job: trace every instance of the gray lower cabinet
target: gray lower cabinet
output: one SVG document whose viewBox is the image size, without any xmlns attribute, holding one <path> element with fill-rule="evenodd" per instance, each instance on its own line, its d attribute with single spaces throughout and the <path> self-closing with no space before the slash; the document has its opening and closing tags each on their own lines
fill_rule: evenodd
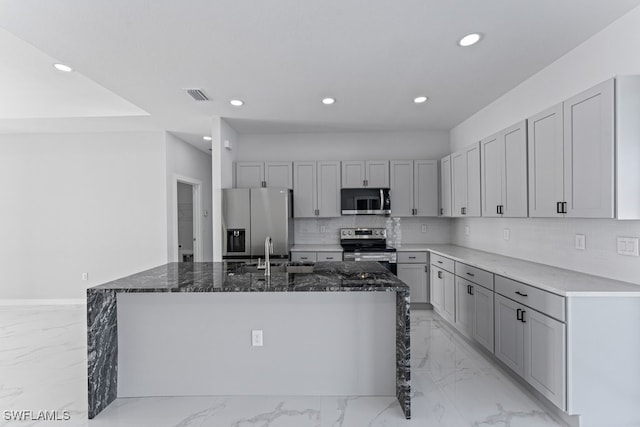
<svg viewBox="0 0 640 427">
<path fill-rule="evenodd" d="M 397 276 L 400 280 L 409 285 L 410 289 L 411 303 L 427 303 L 429 302 L 427 290 L 427 264 L 399 264 L 397 266 Z"/>
<path fill-rule="evenodd" d="M 456 295 L 455 324 L 456 328 L 469 337 L 474 339 L 488 350 L 493 353 L 494 349 L 494 327 L 493 298 L 494 292 L 466 279 L 456 276 Z"/>
<path fill-rule="evenodd" d="M 562 410 L 566 410 L 566 347 L 565 343 L 566 329 L 565 324 L 517 302 L 496 293 L 495 298 L 495 355 L 512 370 L 522 377 L 533 387 Z"/>
<path fill-rule="evenodd" d="M 433 264 L 432 263 L 431 274 L 431 303 L 438 314 L 451 323 L 455 323 L 455 285 L 454 274 L 439 267 Z"/>
</svg>

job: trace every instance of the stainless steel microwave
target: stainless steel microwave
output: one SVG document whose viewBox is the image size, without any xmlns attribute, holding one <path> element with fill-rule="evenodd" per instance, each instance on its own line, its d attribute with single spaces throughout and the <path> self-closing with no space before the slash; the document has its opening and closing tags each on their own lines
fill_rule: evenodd
<svg viewBox="0 0 640 427">
<path fill-rule="evenodd" d="M 391 211 L 390 197 L 388 188 L 365 188 L 355 189 L 341 189 L 341 211 L 342 215 L 389 215 Z"/>
</svg>

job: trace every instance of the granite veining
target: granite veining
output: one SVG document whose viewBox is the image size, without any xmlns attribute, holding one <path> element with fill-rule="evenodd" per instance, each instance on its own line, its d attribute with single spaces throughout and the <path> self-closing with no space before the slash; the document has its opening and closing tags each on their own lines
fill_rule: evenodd
<svg viewBox="0 0 640 427">
<path fill-rule="evenodd" d="M 117 334 L 117 293 L 143 292 L 396 292 L 396 396 L 407 420 L 411 417 L 410 332 L 410 294 L 408 286 L 377 262 L 316 262 L 312 273 L 272 272 L 271 277 L 265 277 L 263 271 L 255 272 L 253 268 L 242 262 L 227 261 L 214 263 L 170 263 L 101 285 L 87 289 L 87 315 L 88 379 L 88 417 L 93 418 L 117 398 L 118 347 Z"/>
</svg>

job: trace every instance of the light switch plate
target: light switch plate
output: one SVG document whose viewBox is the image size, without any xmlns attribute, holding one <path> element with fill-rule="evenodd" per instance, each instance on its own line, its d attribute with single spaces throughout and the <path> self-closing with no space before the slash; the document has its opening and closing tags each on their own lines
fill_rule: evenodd
<svg viewBox="0 0 640 427">
<path fill-rule="evenodd" d="M 421 232 L 423 233 L 427 233 L 427 224 L 422 224 L 421 227 Z"/>
<path fill-rule="evenodd" d="M 320 234 L 321 233 L 325 233 L 326 231 L 326 226 L 323 226 L 323 225 L 319 227 Z"/>
<path fill-rule="evenodd" d="M 576 234 L 575 237 L 575 249 L 580 250 L 585 250 L 586 248 L 586 239 L 585 235 L 581 234 Z"/>
<path fill-rule="evenodd" d="M 469 236 L 470 234 L 470 228 L 467 224 L 465 227 L 465 235 Z"/>
<path fill-rule="evenodd" d="M 638 249 L 639 238 L 629 237 L 617 237 L 617 253 L 622 255 L 633 256 L 639 256 L 639 247 Z"/>
<path fill-rule="evenodd" d="M 510 229 L 506 228 L 504 229 L 503 230 L 503 238 L 505 241 L 509 241 L 510 239 Z"/>
</svg>

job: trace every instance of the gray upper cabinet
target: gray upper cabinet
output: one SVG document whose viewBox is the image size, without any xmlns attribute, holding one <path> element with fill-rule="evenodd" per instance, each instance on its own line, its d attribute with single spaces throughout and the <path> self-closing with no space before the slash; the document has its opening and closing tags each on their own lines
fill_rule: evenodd
<svg viewBox="0 0 640 427">
<path fill-rule="evenodd" d="M 308 162 L 294 162 L 294 196 L 293 200 L 295 217 L 338 217 L 341 215 L 340 210 L 340 161 L 320 161 L 318 162 L 310 161 Z"/>
<path fill-rule="evenodd" d="M 451 155 L 448 155 L 440 160 L 440 216 L 448 217 L 452 217 L 452 193 L 451 160 Z"/>
<path fill-rule="evenodd" d="M 392 160 L 390 164 L 390 182 L 392 210 L 392 215 L 400 217 L 417 216 L 438 216 L 438 165 L 436 160 Z"/>
<path fill-rule="evenodd" d="M 614 218 L 614 80 L 611 79 L 564 102 L 564 171 L 565 213 L 572 217 Z"/>
<path fill-rule="evenodd" d="M 292 167 L 292 162 L 236 162 L 235 169 L 235 188 L 242 188 L 271 187 L 284 188 L 293 188 Z"/>
<path fill-rule="evenodd" d="M 263 186 L 264 178 L 264 162 L 237 162 L 235 169 L 236 176 L 235 183 L 235 188 L 254 188 Z"/>
<path fill-rule="evenodd" d="M 527 206 L 527 138 L 526 121 L 522 121 L 480 142 L 481 147 L 482 171 L 481 181 L 482 189 L 482 215 L 486 217 L 526 217 L 528 213 Z"/>
<path fill-rule="evenodd" d="M 452 174 L 452 216 L 457 217 L 478 217 L 481 215 L 480 180 L 480 147 L 479 143 L 475 143 L 456 153 L 451 154 Z"/>
<path fill-rule="evenodd" d="M 614 192 L 614 91 L 614 80 L 611 79 L 577 95 L 554 107 L 534 116 L 529 119 L 529 183 L 530 217 L 547 217 L 564 216 L 590 218 L 611 218 L 615 217 Z"/>
<path fill-rule="evenodd" d="M 562 104 L 558 104 L 528 119 L 528 152 L 529 174 L 529 216 L 534 217 L 547 217 L 560 216 L 558 203 L 564 201 L 564 186 L 563 111 Z"/>
<path fill-rule="evenodd" d="M 379 160 L 375 161 L 342 161 L 342 188 L 364 188 L 368 187 L 375 188 L 389 188 L 390 183 L 389 174 L 389 160 Z"/>
</svg>

